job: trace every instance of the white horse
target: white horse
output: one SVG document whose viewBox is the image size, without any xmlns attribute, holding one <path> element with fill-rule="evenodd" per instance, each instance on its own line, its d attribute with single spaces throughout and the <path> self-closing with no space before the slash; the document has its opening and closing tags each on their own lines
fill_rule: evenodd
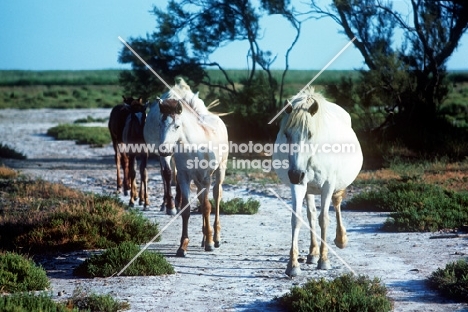
<svg viewBox="0 0 468 312">
<path fill-rule="evenodd" d="M 307 263 L 312 264 L 318 264 L 318 269 L 330 269 L 326 239 L 329 217 L 328 212 L 331 201 L 335 208 L 337 223 L 335 245 L 340 248 L 344 248 L 347 243 L 346 231 L 341 219 L 341 210 L 340 205 L 346 189 L 354 180 L 362 167 L 363 158 L 359 142 L 351 126 L 351 119 L 349 114 L 339 106 L 328 101 L 319 94 L 315 93 L 313 88 L 309 88 L 302 93 L 296 96 L 286 110 L 288 114 L 283 117 L 276 141 L 279 147 L 273 155 L 273 160 L 289 161 L 289 168 L 279 168 L 275 170 L 283 183 L 290 184 L 292 196 L 293 211 L 291 219 L 292 231 L 292 244 L 286 274 L 293 277 L 301 273 L 298 261 L 298 237 L 301 225 L 301 213 L 304 197 L 307 203 L 307 214 L 311 231 L 311 240 Z M 321 195 L 321 209 L 319 219 L 319 223 L 321 230 L 321 244 L 319 249 L 315 232 L 317 216 L 314 195 Z"/>
<path fill-rule="evenodd" d="M 144 132 L 144 136 L 146 143 L 158 147 L 160 142 L 159 140 L 160 136 L 159 125 L 162 117 L 159 105 L 164 99 L 182 99 L 187 103 L 193 107 L 191 108 L 202 114 L 208 112 L 202 100 L 198 98 L 198 95 L 194 95 L 189 87 L 182 78 L 178 78 L 177 83 L 172 89 L 164 94 L 150 105 L 150 110 L 147 116 Z M 164 193 L 163 202 L 161 206 L 161 211 L 166 210 L 167 215 L 175 215 L 180 204 L 180 193 L 179 186 L 176 186 L 176 198 L 175 202 L 172 193 L 171 182 L 176 175 L 176 170 L 175 165 L 172 160 L 172 155 L 166 156 L 160 155 L 160 164 Z M 156 148 L 155 153 L 159 152 Z"/>
<path fill-rule="evenodd" d="M 220 233 L 219 206 L 222 195 L 222 186 L 225 176 L 228 154 L 228 138 L 226 126 L 219 116 L 208 111 L 203 102 L 197 95 L 192 93 L 184 81 L 180 79 L 175 87 L 168 92 L 168 97 L 159 103 L 160 119 L 160 155 L 164 156 L 173 155 L 177 169 L 177 180 L 181 193 L 181 208 L 186 208 L 182 213 L 183 226 L 180 246 L 177 252 L 176 256 L 185 256 L 189 242 L 188 231 L 188 223 L 190 215 L 189 199 L 190 193 L 190 184 L 193 180 L 198 190 L 203 218 L 203 239 L 202 244 L 206 251 L 211 251 L 220 246 Z M 214 176 L 213 194 L 215 207 L 214 234 L 210 224 L 211 205 L 208 196 L 212 180 L 212 176 Z M 175 92 L 186 90 L 185 94 Z"/>
</svg>

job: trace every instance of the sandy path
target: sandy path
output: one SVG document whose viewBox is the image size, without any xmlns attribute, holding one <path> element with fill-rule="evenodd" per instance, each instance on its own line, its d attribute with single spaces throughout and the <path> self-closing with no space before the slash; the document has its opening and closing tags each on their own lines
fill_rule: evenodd
<svg viewBox="0 0 468 312">
<path fill-rule="evenodd" d="M 396 311 L 468 311 L 468 305 L 450 303 L 426 288 L 424 281 L 430 273 L 449 262 L 458 260 L 468 252 L 468 242 L 467 238 L 443 239 L 429 239 L 432 233 L 383 233 L 378 230 L 388 215 L 380 213 L 344 211 L 343 216 L 349 239 L 349 246 L 341 251 L 329 245 L 337 254 L 329 253 L 333 269 L 328 271 L 317 270 L 314 266 L 302 265 L 303 276 L 290 280 L 284 273 L 290 248 L 290 211 L 266 189 L 271 187 L 289 202 L 288 188 L 276 185 L 250 185 L 225 185 L 224 199 L 229 199 L 237 197 L 258 199 L 261 203 L 259 213 L 252 216 L 221 216 L 222 233 L 222 246 L 213 253 L 205 253 L 200 246 L 201 238 L 201 215 L 193 214 L 190 220 L 191 242 L 187 258 L 174 257 L 180 239 L 181 227 L 180 219 L 175 220 L 162 234 L 162 240 L 149 246 L 166 255 L 175 268 L 176 275 L 153 277 L 122 277 L 87 279 L 76 279 L 71 274 L 71 269 L 86 257 L 85 251 L 61 255 L 52 261 L 44 262 L 52 282 L 52 292 L 57 299 L 64 299 L 72 294 L 74 289 L 82 288 L 99 293 L 109 293 L 117 298 L 130 302 L 131 311 L 278 311 L 275 306 L 271 305 L 272 299 L 285 293 L 294 285 L 299 285 L 312 278 L 332 278 L 351 271 L 381 279 L 389 289 L 389 295 L 394 301 Z M 112 149 L 110 145 L 103 148 L 91 148 L 64 141 L 56 141 L 44 135 L 48 128 L 55 125 L 91 115 L 95 117 L 108 117 L 108 109 L 90 110 L 0 110 L 0 140 L 29 156 L 27 161 L 4 161 L 9 166 L 15 168 L 26 174 L 65 184 L 79 189 L 101 193 L 111 193 L 115 186 L 115 178 Z M 152 159 L 149 166 L 151 210 L 143 212 L 146 217 L 157 222 L 162 228 L 173 219 L 159 211 L 162 190 L 156 161 Z M 304 256 L 308 248 L 309 238 L 305 225 L 301 232 L 300 245 Z M 331 230 L 336 226 L 332 208 L 330 212 Z M 330 231 L 328 241 L 332 244 L 335 231 Z"/>
</svg>

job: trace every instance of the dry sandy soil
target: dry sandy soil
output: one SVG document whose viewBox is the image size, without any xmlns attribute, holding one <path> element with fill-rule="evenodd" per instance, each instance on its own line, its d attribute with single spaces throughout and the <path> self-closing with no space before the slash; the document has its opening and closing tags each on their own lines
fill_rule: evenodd
<svg viewBox="0 0 468 312">
<path fill-rule="evenodd" d="M 75 289 L 82 289 L 97 293 L 111 294 L 118 299 L 129 303 L 132 311 L 280 311 L 272 303 L 272 299 L 285 293 L 294 285 L 301 285 L 309 279 L 332 278 L 351 271 L 355 273 L 380 278 L 387 287 L 389 296 L 394 302 L 394 311 L 468 311 L 468 305 L 449 302 L 428 289 L 424 281 L 433 271 L 461 258 L 467 253 L 468 240 L 462 237 L 450 239 L 429 239 L 436 233 L 385 233 L 378 230 L 388 216 L 384 213 L 343 211 L 343 218 L 348 231 L 349 245 L 342 251 L 333 246 L 334 231 L 330 231 L 331 261 L 333 268 L 327 271 L 317 270 L 314 266 L 302 264 L 302 276 L 290 280 L 284 273 L 290 248 L 290 211 L 283 203 L 269 192 L 267 188 L 272 188 L 282 196 L 289 205 L 289 188 L 277 185 L 240 184 L 236 185 L 224 185 L 224 200 L 237 197 L 257 199 L 262 203 L 258 214 L 250 216 L 237 215 L 233 216 L 222 215 L 222 243 L 220 248 L 211 253 L 204 252 L 200 246 L 201 238 L 201 215 L 193 214 L 190 220 L 191 241 L 188 256 L 184 258 L 174 258 L 181 232 L 181 219 L 177 219 L 163 231 L 161 241 L 150 245 L 149 249 L 157 250 L 166 255 L 175 268 L 177 274 L 154 277 L 119 277 L 88 279 L 77 279 L 70 272 L 89 254 L 85 251 L 57 256 L 42 263 L 47 270 L 52 284 L 52 293 L 57 300 L 64 300 L 71 295 Z M 107 117 L 111 110 L 105 109 L 81 110 L 0 110 L 0 131 L 1 141 L 28 156 L 26 161 L 4 160 L 5 164 L 25 174 L 61 183 L 74 188 L 99 193 L 112 193 L 115 187 L 115 174 L 113 160 L 113 151 L 110 145 L 103 148 L 92 148 L 67 141 L 56 141 L 45 135 L 47 129 L 60 123 L 70 122 L 90 115 L 94 117 Z M 149 210 L 142 212 L 146 217 L 159 223 L 161 229 L 174 219 L 159 211 L 162 191 L 157 161 L 153 159 L 149 163 L 151 205 Z M 304 256 L 309 243 L 308 229 L 304 226 L 301 232 L 300 245 Z M 331 208 L 331 229 L 334 229 L 335 218 Z"/>
</svg>

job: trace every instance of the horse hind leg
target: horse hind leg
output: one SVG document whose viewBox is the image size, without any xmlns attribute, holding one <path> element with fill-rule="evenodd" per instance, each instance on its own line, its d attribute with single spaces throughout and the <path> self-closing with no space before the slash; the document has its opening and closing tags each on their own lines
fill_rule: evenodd
<svg viewBox="0 0 468 312">
<path fill-rule="evenodd" d="M 166 160 L 160 160 L 161 162 L 161 173 L 163 181 L 164 196 L 163 203 L 161 207 L 161 211 L 162 211 L 166 210 L 166 214 L 170 215 L 174 215 L 178 213 L 177 212 L 173 198 L 172 193 L 171 185 L 172 171 Z"/>
<path fill-rule="evenodd" d="M 123 172 L 123 191 L 125 196 L 127 196 L 129 191 L 131 188 L 131 182 L 129 176 L 129 156 L 125 153 L 121 153 L 120 156 L 120 164 L 122 168 Z"/>
<path fill-rule="evenodd" d="M 142 203 L 145 210 L 149 206 L 148 191 L 147 184 L 148 180 L 147 175 L 147 168 L 146 170 L 147 164 L 147 160 L 148 156 L 143 155 L 140 164 L 140 177 L 141 181 L 140 186 L 140 197 L 139 204 L 142 205 Z"/>
<path fill-rule="evenodd" d="M 122 186 L 122 181 L 120 169 L 121 165 L 121 155 L 118 149 L 118 147 L 117 143 L 113 138 L 114 157 L 114 161 L 116 166 L 117 188 L 116 192 L 117 194 L 120 193 Z"/>
<path fill-rule="evenodd" d="M 337 247 L 342 249 L 346 247 L 348 240 L 345 227 L 344 226 L 342 222 L 341 211 L 341 203 L 343 198 L 345 194 L 345 190 L 341 190 L 334 193 L 332 199 L 336 214 L 337 225 L 336 230 L 336 236 L 334 242 Z"/>
<path fill-rule="evenodd" d="M 130 156 L 129 163 L 129 174 L 128 174 L 130 185 L 130 194 L 129 205 L 130 207 L 134 207 L 134 201 L 136 200 L 137 196 L 136 176 L 135 165 L 135 158 L 132 156 Z"/>
<path fill-rule="evenodd" d="M 225 166 L 220 166 L 215 172 L 215 183 L 213 189 L 213 193 L 215 208 L 214 232 L 213 238 L 214 240 L 215 248 L 219 248 L 221 243 L 220 236 L 221 227 L 220 222 L 220 205 L 222 198 L 223 191 L 222 184 L 224 180 L 225 174 Z"/>
</svg>

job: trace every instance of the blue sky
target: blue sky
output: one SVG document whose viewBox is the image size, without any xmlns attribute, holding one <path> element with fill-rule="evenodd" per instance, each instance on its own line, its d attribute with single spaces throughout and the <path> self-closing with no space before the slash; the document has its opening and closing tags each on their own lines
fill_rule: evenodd
<svg viewBox="0 0 468 312">
<path fill-rule="evenodd" d="M 167 0 L 101 0 L 97 1 L 87 0 L 74 1 L 54 0 L 28 1 L 24 0 L 1 0 L 0 5 L 2 28 L 0 35 L 0 69 L 49 70 L 121 69 L 130 67 L 117 63 L 118 54 L 123 46 L 118 37 L 125 39 L 144 36 L 154 30 L 156 25 L 154 16 L 149 13 L 153 5 L 165 8 Z M 311 20 L 304 23 L 301 38 L 290 56 L 290 69 L 320 69 L 334 57 L 348 41 L 334 22 L 328 19 Z M 269 49 L 277 55 L 277 59 L 272 68 L 284 68 L 284 54 L 292 39 L 294 34 L 288 23 L 278 16 L 271 16 L 262 23 L 264 37 L 260 44 L 263 49 Z M 212 56 L 212 61 L 217 61 L 226 68 L 247 68 L 246 57 L 247 45 L 243 42 L 236 42 L 223 48 Z M 363 67 L 362 57 L 355 48 L 351 45 L 328 69 L 354 69 Z M 468 34 L 465 34 L 458 48 L 447 64 L 449 69 L 468 69 Z M 292 0 L 292 3 L 299 5 L 304 1 Z"/>
</svg>

